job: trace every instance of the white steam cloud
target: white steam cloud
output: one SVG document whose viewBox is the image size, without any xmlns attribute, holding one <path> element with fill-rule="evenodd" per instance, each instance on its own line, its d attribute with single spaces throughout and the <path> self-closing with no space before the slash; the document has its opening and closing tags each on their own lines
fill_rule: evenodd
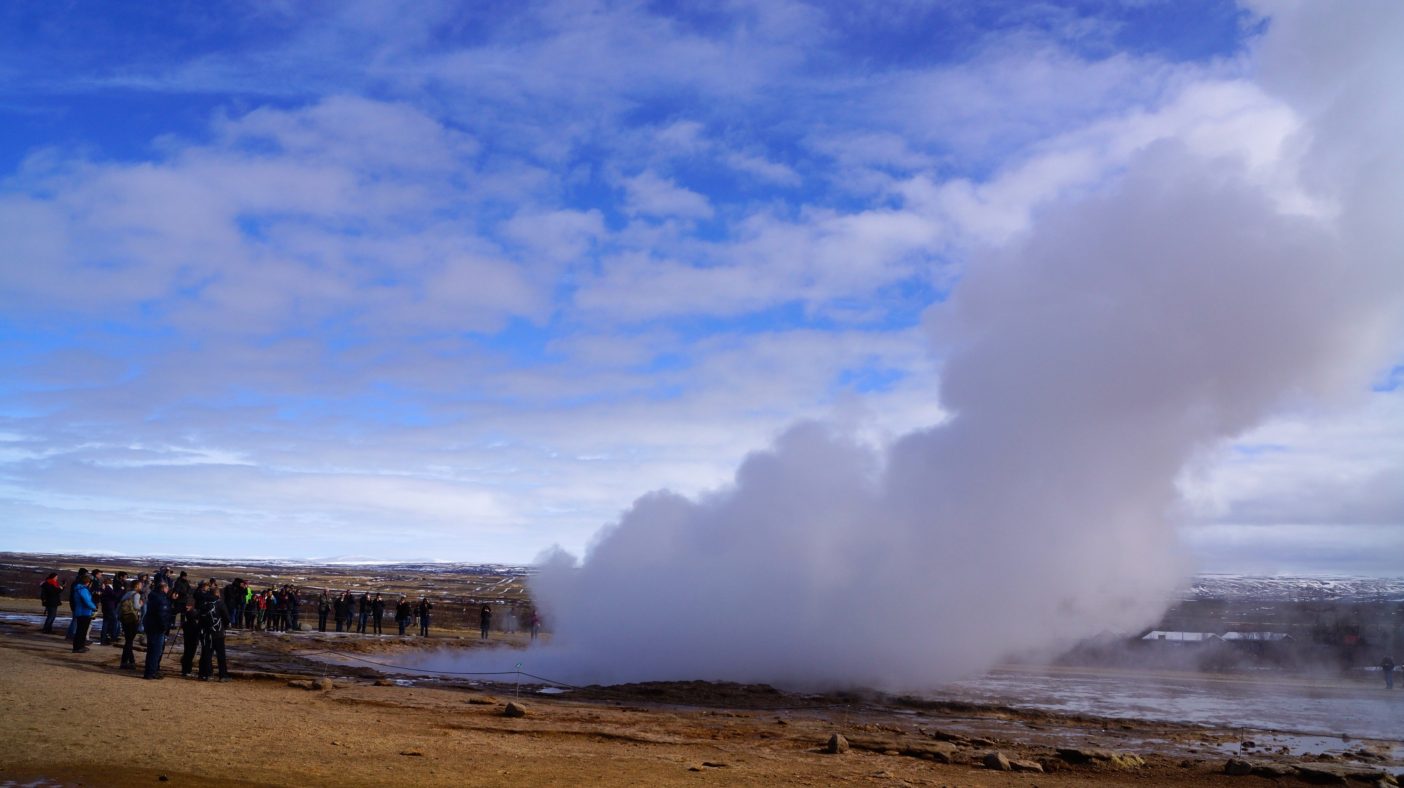
<svg viewBox="0 0 1404 788">
<path fill-rule="evenodd" d="M 1403 4 L 1304 4 L 1275 18 L 1257 52 L 1262 85 L 1299 114 L 1302 128 L 1280 155 L 1314 208 L 1285 209 L 1279 179 L 1254 176 L 1243 157 L 1210 158 L 1176 142 L 1161 142 L 1140 155 L 1111 189 L 1046 210 L 1017 245 L 973 261 L 951 300 L 933 310 L 928 324 L 946 359 L 940 399 L 953 418 L 876 450 L 822 423 L 798 425 L 743 463 L 730 487 L 693 501 L 664 491 L 645 495 L 598 539 L 582 563 L 558 552 L 532 584 L 557 633 L 544 662 L 581 680 L 606 681 L 678 678 L 922 688 L 977 670 L 1011 654 L 1063 646 L 1104 631 L 1131 630 L 1154 620 L 1186 570 L 1176 537 L 1177 476 L 1199 453 L 1247 429 L 1285 405 L 1360 388 L 1388 348 L 1401 309 L 1404 189 Z"/>
</svg>

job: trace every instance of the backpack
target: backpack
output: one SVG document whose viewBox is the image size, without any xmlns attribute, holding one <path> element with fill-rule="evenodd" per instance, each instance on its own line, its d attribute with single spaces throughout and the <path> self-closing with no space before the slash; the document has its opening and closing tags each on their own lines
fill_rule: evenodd
<svg viewBox="0 0 1404 788">
<path fill-rule="evenodd" d="M 206 602 L 199 607 L 197 614 L 197 623 L 200 629 L 204 631 L 215 632 L 221 631 L 223 627 L 223 618 L 217 613 L 217 603 L 211 600 Z"/>
<path fill-rule="evenodd" d="M 135 596 L 125 598 L 121 603 L 119 607 L 119 618 L 123 620 L 128 620 L 135 622 L 138 617 L 135 601 Z"/>
</svg>

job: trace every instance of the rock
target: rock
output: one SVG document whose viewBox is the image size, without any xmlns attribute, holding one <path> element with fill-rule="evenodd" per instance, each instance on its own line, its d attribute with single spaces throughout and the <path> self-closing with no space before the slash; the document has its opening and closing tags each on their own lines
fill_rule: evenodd
<svg viewBox="0 0 1404 788">
<path fill-rule="evenodd" d="M 379 678 L 374 683 L 375 686 L 395 686 L 395 682 L 393 680 L 386 678 Z"/>
<path fill-rule="evenodd" d="M 311 690 L 314 688 L 312 680 L 291 680 L 286 683 L 288 687 L 306 690 Z"/>
<path fill-rule="evenodd" d="M 513 718 L 521 718 L 527 716 L 526 707 L 514 702 L 508 702 L 503 711 L 503 716 Z"/>
<path fill-rule="evenodd" d="M 915 742 L 902 747 L 901 754 L 947 764 L 954 762 L 955 749 L 952 745 L 942 742 Z"/>
<path fill-rule="evenodd" d="M 499 701 L 492 697 L 483 696 L 485 697 L 469 697 L 466 701 L 466 703 L 474 705 L 496 705 Z"/>
<path fill-rule="evenodd" d="M 1008 758 L 1000 752 L 995 751 L 987 754 L 983 757 L 982 764 L 988 769 L 1000 771 L 1011 771 L 1011 764 Z"/>
<path fill-rule="evenodd" d="M 400 751 L 399 755 L 403 756 L 422 757 L 423 753 L 418 751 L 408 750 L 406 751 Z"/>
<path fill-rule="evenodd" d="M 314 689 L 325 691 L 333 689 L 335 685 L 331 678 L 321 677 L 312 682 Z"/>
<path fill-rule="evenodd" d="M 1015 772 L 1038 773 L 1044 773 L 1043 765 L 1038 761 L 1026 759 L 1014 759 L 1009 762 L 1011 770 Z"/>
<path fill-rule="evenodd" d="M 1228 760 L 1224 767 L 1224 773 L 1233 776 L 1241 776 L 1251 774 L 1253 769 L 1253 764 L 1243 760 L 1234 758 Z"/>
<path fill-rule="evenodd" d="M 1253 765 L 1252 772 L 1253 775 L 1265 777 L 1271 779 L 1278 779 L 1296 776 L 1297 772 L 1295 767 L 1289 765 L 1276 763 L 1261 763 Z"/>
<path fill-rule="evenodd" d="M 1108 761 L 1109 765 L 1119 769 L 1128 770 L 1138 769 L 1143 767 L 1147 764 L 1142 757 L 1133 753 L 1115 753 Z"/>
<path fill-rule="evenodd" d="M 1058 748 L 1055 753 L 1064 761 L 1074 764 L 1084 764 L 1101 759 L 1108 759 L 1111 755 L 1110 751 L 1087 748 Z"/>
<path fill-rule="evenodd" d="M 708 768 L 729 768 L 729 764 L 721 762 L 703 762 L 701 766 Z"/>
<path fill-rule="evenodd" d="M 1133 753 L 1119 753 L 1097 748 L 1059 748 L 1056 752 L 1061 759 L 1069 763 L 1098 765 L 1127 770 L 1138 769 L 1145 765 L 1144 759 Z"/>
<path fill-rule="evenodd" d="M 1297 764 L 1297 773 L 1300 778 L 1311 783 L 1320 784 L 1347 785 L 1347 779 L 1341 771 L 1335 768 L 1313 764 Z"/>
<path fill-rule="evenodd" d="M 847 738 L 841 734 L 835 732 L 829 739 L 825 748 L 826 752 L 832 754 L 840 754 L 848 752 L 850 748 Z"/>
</svg>

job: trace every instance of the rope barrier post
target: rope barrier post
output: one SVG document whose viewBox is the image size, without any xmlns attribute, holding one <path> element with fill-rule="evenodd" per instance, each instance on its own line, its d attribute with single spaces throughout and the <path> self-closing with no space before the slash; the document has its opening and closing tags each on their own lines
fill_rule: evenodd
<svg viewBox="0 0 1404 788">
<path fill-rule="evenodd" d="M 520 695 L 520 684 L 522 663 L 518 661 L 515 665 L 516 679 L 516 683 L 514 691 L 514 697 L 519 699 Z"/>
</svg>

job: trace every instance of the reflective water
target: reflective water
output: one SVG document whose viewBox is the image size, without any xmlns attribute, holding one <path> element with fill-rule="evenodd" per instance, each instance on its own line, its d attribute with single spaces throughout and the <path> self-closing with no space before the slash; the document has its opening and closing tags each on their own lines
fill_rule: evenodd
<svg viewBox="0 0 1404 788">
<path fill-rule="evenodd" d="M 1172 722 L 1318 736 L 1404 740 L 1404 682 L 1392 692 L 1379 685 L 1333 677 L 1310 677 L 1263 674 L 1199 674 L 1141 671 L 1010 668 L 993 671 L 982 678 L 951 685 L 934 694 L 939 697 L 1063 713 Z"/>
</svg>

